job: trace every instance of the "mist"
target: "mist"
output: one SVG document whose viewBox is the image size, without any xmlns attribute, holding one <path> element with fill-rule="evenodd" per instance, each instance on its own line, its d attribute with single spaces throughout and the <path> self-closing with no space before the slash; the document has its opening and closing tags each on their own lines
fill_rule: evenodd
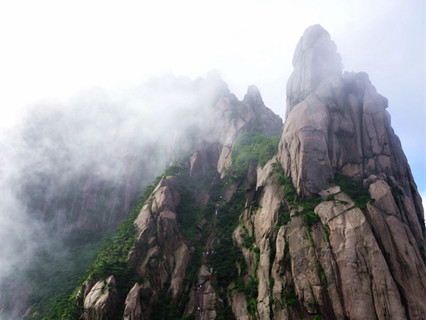
<svg viewBox="0 0 426 320">
<path fill-rule="evenodd" d="M 0 187 L 2 198 L 0 204 L 0 235 L 2 242 L 0 249 L 0 307 L 15 310 L 16 314 L 24 313 L 25 298 L 31 298 L 31 288 L 25 280 L 42 282 L 59 269 L 73 263 L 70 244 L 82 237 L 95 244 L 106 234 L 110 233 L 129 213 L 146 186 L 176 158 L 212 138 L 207 127 L 214 111 L 213 107 L 220 95 L 229 93 L 227 86 L 217 73 L 213 72 L 205 79 L 199 78 L 195 80 L 169 75 L 153 78 L 149 82 L 114 90 L 94 88 L 78 94 L 65 103 L 54 101 L 40 101 L 30 107 L 27 114 L 17 126 L 1 137 L 2 155 Z M 4 305 L 5 301 L 11 301 L 11 294 L 18 297 L 16 305 Z M 95 248 L 90 247 L 91 252 L 79 252 L 90 261 Z"/>
</svg>

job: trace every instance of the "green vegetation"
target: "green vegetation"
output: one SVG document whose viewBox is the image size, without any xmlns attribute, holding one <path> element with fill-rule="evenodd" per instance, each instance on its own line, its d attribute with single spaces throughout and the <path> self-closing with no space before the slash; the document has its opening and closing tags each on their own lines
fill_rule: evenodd
<svg viewBox="0 0 426 320">
<path fill-rule="evenodd" d="M 211 210 L 211 203 L 208 211 L 204 209 L 199 205 L 194 197 L 194 191 L 197 190 L 198 186 L 204 182 L 204 186 L 206 181 L 194 181 L 190 176 L 189 167 L 182 164 L 177 164 L 169 167 L 165 172 L 166 177 L 172 175 L 176 177 L 178 181 L 178 189 L 180 197 L 180 202 L 176 210 L 178 213 L 177 218 L 179 229 L 185 238 L 189 240 L 194 240 L 197 233 L 198 233 L 197 226 L 204 216 L 211 216 L 214 210 Z"/>
<path fill-rule="evenodd" d="M 284 197 L 286 198 L 289 205 L 293 205 L 297 202 L 298 196 L 290 177 L 286 176 L 285 175 L 284 171 L 280 162 L 276 162 L 272 164 L 272 169 L 273 167 L 272 173 L 276 175 L 277 177 L 277 183 L 282 186 L 283 186 L 284 193 Z"/>
<path fill-rule="evenodd" d="M 217 218 L 216 226 L 220 235 L 220 242 L 215 247 L 215 252 L 214 259 L 209 260 L 209 262 L 215 271 L 214 285 L 217 287 L 226 288 L 229 284 L 229 283 L 238 278 L 237 262 L 245 269 L 246 269 L 244 258 L 240 250 L 233 245 L 232 238 L 232 233 L 238 225 L 238 217 L 243 212 L 246 198 L 244 186 L 240 185 L 236 192 L 231 199 L 220 207 L 220 212 Z M 219 290 L 226 298 L 226 292 L 220 288 Z"/>
<path fill-rule="evenodd" d="M 291 181 L 290 177 L 285 176 L 284 171 L 280 162 L 276 162 L 272 164 L 272 170 L 271 175 L 276 174 L 277 184 L 283 187 L 283 195 L 286 199 L 288 206 L 294 205 L 297 198 L 297 193 Z M 290 222 L 291 218 L 289 210 L 282 204 L 280 207 L 278 214 L 278 219 L 276 227 L 276 230 L 278 230 L 280 226 L 285 225 Z"/>
<path fill-rule="evenodd" d="M 290 212 L 287 210 L 282 206 L 281 206 L 278 213 L 278 218 L 277 225 L 278 227 L 284 225 L 285 225 L 290 222 L 291 219 Z"/>
<path fill-rule="evenodd" d="M 236 289 L 241 292 L 244 292 L 248 304 L 247 306 L 249 314 L 253 315 L 254 317 L 257 310 L 257 305 L 258 289 L 259 281 L 256 274 L 258 269 L 260 258 L 260 252 L 259 248 L 254 246 L 255 239 L 254 236 L 249 236 L 247 230 L 245 230 L 243 246 L 248 248 L 253 251 L 256 258 L 256 263 L 254 269 L 253 276 L 251 277 L 249 282 L 245 284 L 242 279 L 243 275 L 247 273 L 247 269 L 243 270 L 242 275 L 237 279 L 236 284 Z"/>
<path fill-rule="evenodd" d="M 327 278 L 324 270 L 322 266 L 319 262 L 318 260 L 317 262 L 317 268 L 320 274 L 321 279 L 323 284 L 326 286 L 327 286 Z"/>
<path fill-rule="evenodd" d="M 221 234 L 220 241 L 214 250 L 218 253 L 211 262 L 216 274 L 214 285 L 224 288 L 233 280 L 237 280 L 237 288 L 245 293 L 249 305 L 248 309 L 253 316 L 257 308 L 257 294 L 258 280 L 254 275 L 248 284 L 244 285 L 237 272 L 236 263 L 240 264 L 242 275 L 247 273 L 247 268 L 244 259 L 240 250 L 235 247 L 232 242 L 232 233 L 238 225 L 238 217 L 243 212 L 246 199 L 243 182 L 247 173 L 250 164 L 258 166 L 264 166 L 269 159 L 276 153 L 279 140 L 279 136 L 272 137 L 252 132 L 248 132 L 241 135 L 236 142 L 231 154 L 232 160 L 232 180 L 240 185 L 239 187 L 231 200 L 225 203 L 220 209 L 220 214 L 217 220 L 218 233 Z M 255 241 L 254 237 L 250 237 L 247 232 L 244 237 L 244 246 L 251 248 L 254 252 L 259 262 L 259 249 L 252 246 Z M 251 205 L 258 207 L 256 197 Z M 224 289 L 220 289 L 221 295 L 225 295 Z"/>
<path fill-rule="evenodd" d="M 257 166 L 264 166 L 268 160 L 269 160 L 276 154 L 279 140 L 279 136 L 269 136 L 253 132 L 246 132 L 239 137 L 236 142 L 231 154 L 232 162 L 232 167 L 234 176 L 239 177 L 247 173 L 250 164 L 253 164 Z"/>
<path fill-rule="evenodd" d="M 318 215 L 314 213 L 314 208 L 321 202 L 321 198 L 315 198 L 307 200 L 300 202 L 297 204 L 303 208 L 302 214 L 302 218 L 309 232 L 311 231 L 312 226 L 320 221 L 320 219 Z"/>
<path fill-rule="evenodd" d="M 249 234 L 245 227 L 243 225 L 243 228 L 245 232 L 243 236 L 243 246 L 247 248 L 252 248 L 254 241 L 255 243 L 255 238 L 254 235 L 250 236 L 249 235 Z"/>
<path fill-rule="evenodd" d="M 217 312 L 217 316 L 216 319 L 219 320 L 230 320 L 235 319 L 235 317 L 233 313 L 232 308 L 230 305 L 226 305 L 223 309 Z M 193 319 L 195 320 L 195 318 Z"/>
<path fill-rule="evenodd" d="M 399 199 L 404 196 L 404 195 L 401 189 L 395 184 L 391 178 L 387 177 L 387 184 L 390 186 L 392 195 L 393 195 L 394 199 Z"/>
<path fill-rule="evenodd" d="M 286 290 L 288 289 L 284 290 L 284 296 L 286 304 L 290 307 L 293 307 L 297 305 L 298 301 L 297 296 L 294 291 L 295 290 Z"/>
<path fill-rule="evenodd" d="M 256 276 L 252 276 L 247 284 L 244 284 L 244 283 L 241 277 L 237 278 L 236 285 L 236 289 L 241 292 L 244 292 L 245 298 L 246 296 L 248 312 L 253 316 L 254 316 L 257 310 L 257 305 L 258 289 L 259 281 L 257 277 Z"/>
<path fill-rule="evenodd" d="M 259 281 L 257 277 L 257 272 L 259 264 L 260 258 L 260 252 L 259 248 L 255 247 L 250 248 L 254 253 L 256 258 L 256 262 L 254 270 L 254 275 L 251 277 L 250 282 L 245 285 L 244 289 L 244 293 L 247 300 L 247 306 L 249 314 L 253 316 L 254 317 L 256 313 L 257 309 L 257 305 L 258 289 Z"/>
<path fill-rule="evenodd" d="M 256 189 L 252 199 L 250 203 L 250 208 L 255 211 L 260 208 L 263 208 L 261 207 L 259 202 L 264 189 L 264 187 L 262 186 L 258 186 Z"/>
<path fill-rule="evenodd" d="M 63 240 L 67 245 L 67 250 L 63 249 L 64 245 L 61 242 L 56 244 L 57 248 L 54 252 L 59 252 L 63 251 L 62 255 L 52 253 L 46 250 L 40 250 L 35 257 L 33 263 L 25 275 L 32 287 L 39 289 L 32 293 L 30 300 L 32 307 L 40 314 L 44 315 L 49 313 L 52 306 L 57 300 L 62 301 L 71 293 L 79 279 L 83 274 L 93 256 L 100 247 L 102 238 L 99 233 L 89 230 L 75 230 Z"/>
<path fill-rule="evenodd" d="M 197 226 L 203 218 L 203 214 L 204 210 L 195 200 L 193 194 L 189 188 L 185 186 L 180 185 L 179 189 L 181 198 L 179 205 L 176 209 L 178 213 L 177 219 L 180 231 L 186 239 L 195 240 L 195 237 L 198 232 Z"/>
<path fill-rule="evenodd" d="M 269 286 L 268 284 L 269 290 L 269 295 L 272 302 L 273 291 L 274 283 L 274 277 L 273 279 L 272 274 L 269 279 Z"/>
<path fill-rule="evenodd" d="M 158 300 L 153 303 L 151 313 L 149 319 L 156 320 L 179 319 L 194 319 L 191 314 L 187 317 L 183 318 L 182 316 L 184 312 L 186 304 L 189 300 L 189 295 L 187 295 L 176 304 L 172 304 L 172 299 L 170 294 L 168 294 L 168 289 L 170 286 L 170 278 L 165 285 L 159 296 Z"/>
<path fill-rule="evenodd" d="M 177 161 L 165 171 L 164 176 L 175 176 L 177 180 L 176 186 L 180 197 L 180 202 L 176 209 L 178 226 L 180 231 L 184 237 L 195 245 L 196 249 L 192 257 L 192 261 L 187 268 L 182 287 L 188 289 L 191 283 L 195 283 L 201 265 L 202 253 L 208 230 L 206 227 L 201 234 L 201 239 L 199 239 L 200 233 L 197 227 L 203 218 L 210 220 L 213 216 L 215 208 L 215 202 L 211 201 L 204 207 L 197 203 L 194 194 L 201 189 L 207 191 L 211 194 L 220 194 L 221 182 L 217 183 L 211 183 L 216 180 L 217 170 L 213 168 L 208 168 L 207 171 L 200 180 L 195 180 L 191 177 L 188 165 L 188 158 L 182 158 Z M 156 302 L 152 306 L 150 319 L 195 319 L 195 315 L 191 314 L 185 317 L 183 315 L 186 306 L 189 301 L 189 292 L 183 293 L 176 303 L 172 303 L 170 294 L 169 293 L 170 279 L 168 279 Z M 223 254 L 227 256 L 229 252 Z"/>
<path fill-rule="evenodd" d="M 368 188 L 364 187 L 364 186 L 361 180 L 355 180 L 348 176 L 341 174 L 336 174 L 334 182 L 342 188 L 340 189 L 344 192 L 355 202 L 355 206 L 361 209 L 365 209 L 367 204 L 371 202 L 372 200 L 368 191 Z"/>
<path fill-rule="evenodd" d="M 258 286 L 259 282 L 257 276 L 253 276 L 248 284 L 245 286 L 244 291 L 245 296 L 247 300 L 247 308 L 250 315 L 255 316 L 257 309 Z"/>
</svg>

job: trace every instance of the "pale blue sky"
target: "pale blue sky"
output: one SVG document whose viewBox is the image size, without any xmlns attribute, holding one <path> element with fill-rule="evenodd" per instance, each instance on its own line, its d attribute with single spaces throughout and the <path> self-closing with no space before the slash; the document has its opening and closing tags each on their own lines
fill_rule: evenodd
<svg viewBox="0 0 426 320">
<path fill-rule="evenodd" d="M 318 23 L 328 30 L 337 45 L 346 71 L 366 71 L 378 91 L 389 99 L 389 109 L 396 134 L 400 137 L 420 191 L 426 196 L 425 160 L 426 152 L 425 134 L 426 46 L 425 32 L 426 10 L 424 0 L 333 0 L 265 1 L 243 0 L 119 1 L 1 0 L 1 8 L 0 123 L 1 128 L 10 127 L 25 113 L 26 106 L 40 99 L 51 98 L 66 99 L 80 90 L 93 86 L 112 87 L 129 85 L 166 72 L 192 77 L 205 76 L 210 69 L 219 69 L 234 93 L 242 99 L 248 85 L 255 84 L 260 88 L 265 104 L 283 117 L 285 108 L 285 84 L 292 70 L 291 61 L 295 46 L 306 27 Z"/>
</svg>

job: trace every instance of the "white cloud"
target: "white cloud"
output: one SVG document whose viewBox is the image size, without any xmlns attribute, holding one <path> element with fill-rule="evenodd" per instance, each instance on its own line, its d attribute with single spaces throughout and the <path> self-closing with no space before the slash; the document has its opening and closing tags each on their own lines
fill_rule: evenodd
<svg viewBox="0 0 426 320">
<path fill-rule="evenodd" d="M 286 80 L 292 71 L 291 60 L 297 42 L 307 25 L 319 23 L 328 30 L 336 43 L 346 69 L 357 71 L 367 71 L 380 93 L 389 98 L 395 128 L 408 152 L 409 159 L 416 157 L 416 146 L 421 145 L 426 134 L 423 128 L 426 117 L 424 112 L 426 76 L 425 48 L 426 10 L 424 1 L 377 0 L 319 1 L 306 0 L 296 1 L 271 0 L 267 1 L 252 0 L 216 1 L 185 0 L 179 1 L 164 0 L 156 1 L 112 1 L 2 0 L 1 65 L 2 81 L 0 91 L 2 98 L 0 112 L 0 126 L 8 126 L 21 116 L 23 106 L 44 97 L 67 98 L 83 88 L 94 86 L 115 86 L 147 79 L 150 75 L 168 72 L 193 77 L 204 76 L 210 69 L 219 69 L 233 92 L 241 99 L 250 83 L 258 86 L 267 105 L 283 117 L 285 108 L 285 90 Z M 425 170 L 413 168 L 414 174 L 421 172 Z M 409 118 L 412 113 L 419 115 L 414 119 Z"/>
</svg>

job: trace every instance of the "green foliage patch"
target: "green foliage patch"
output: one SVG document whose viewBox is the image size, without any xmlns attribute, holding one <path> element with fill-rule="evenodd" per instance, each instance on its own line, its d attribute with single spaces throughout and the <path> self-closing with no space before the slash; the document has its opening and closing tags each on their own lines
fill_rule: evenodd
<svg viewBox="0 0 426 320">
<path fill-rule="evenodd" d="M 189 240 L 194 240 L 197 233 L 197 226 L 203 218 L 205 212 L 201 206 L 197 202 L 194 197 L 194 192 L 199 185 L 190 177 L 189 167 L 182 164 L 178 164 L 169 167 L 165 172 L 166 176 L 174 175 L 178 180 L 178 189 L 180 197 L 180 202 L 176 209 L 179 228 L 184 237 Z"/>
<path fill-rule="evenodd" d="M 219 213 L 217 217 L 216 226 L 220 235 L 220 242 L 215 247 L 215 253 L 214 258 L 210 259 L 209 262 L 215 271 L 215 276 L 214 281 L 217 287 L 226 288 L 229 284 L 229 283 L 238 278 L 237 262 L 245 269 L 245 260 L 240 250 L 233 245 L 232 238 L 232 233 L 238 225 L 238 217 L 243 212 L 246 198 L 244 186 L 241 185 L 231 199 L 231 200 L 223 204 L 219 209 Z"/>
<path fill-rule="evenodd" d="M 296 203 L 298 197 L 297 192 L 293 185 L 291 178 L 285 175 L 284 171 L 280 162 L 276 162 L 272 164 L 272 169 L 273 167 L 272 173 L 276 175 L 277 177 L 277 181 L 278 185 L 283 186 L 284 192 L 284 197 L 286 198 L 289 205 L 292 205 Z"/>
<path fill-rule="evenodd" d="M 336 184 L 340 186 L 342 191 L 346 193 L 355 203 L 356 207 L 361 209 L 365 209 L 368 203 L 370 203 L 372 200 L 368 191 L 368 188 L 364 186 L 361 180 L 352 179 L 351 177 L 341 174 L 336 174 L 334 181 Z"/>
<path fill-rule="evenodd" d="M 286 304 L 290 307 L 293 307 L 297 305 L 298 301 L 296 293 L 295 294 L 294 290 L 286 290 L 288 289 L 284 290 L 284 296 Z"/>
<path fill-rule="evenodd" d="M 268 160 L 269 160 L 277 153 L 279 140 L 279 136 L 269 136 L 253 132 L 246 132 L 239 137 L 236 142 L 231 154 L 232 164 L 232 169 L 235 176 L 239 177 L 247 173 L 250 164 L 253 164 L 257 166 L 264 166 Z"/>
<path fill-rule="evenodd" d="M 291 219 L 290 212 L 287 210 L 282 206 L 281 206 L 278 213 L 278 217 L 277 226 L 280 226 L 285 225 L 290 222 Z"/>
<path fill-rule="evenodd" d="M 56 316 L 56 311 L 64 309 L 68 303 L 68 298 L 79 279 L 84 273 L 84 269 L 88 267 L 88 263 L 100 246 L 101 239 L 98 233 L 88 230 L 76 230 L 65 239 L 68 250 L 64 251 L 62 256 L 41 250 L 35 258 L 31 267 L 25 275 L 29 280 L 32 286 L 39 289 L 32 293 L 30 300 L 33 310 L 37 311 L 38 315 L 34 319 L 39 319 L 43 316 L 53 312 L 55 316 L 50 319 L 60 319 L 60 317 Z M 77 307 L 69 309 L 74 313 L 79 312 Z M 45 261 L 50 261 L 46 266 Z M 84 239 L 87 243 L 81 243 Z M 43 267 L 39 265 L 43 263 Z"/>
</svg>

